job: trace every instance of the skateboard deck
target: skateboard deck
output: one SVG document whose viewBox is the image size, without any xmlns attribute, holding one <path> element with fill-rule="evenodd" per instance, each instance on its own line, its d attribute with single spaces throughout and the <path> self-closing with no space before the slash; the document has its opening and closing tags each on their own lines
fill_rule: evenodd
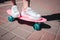
<svg viewBox="0 0 60 40">
<path fill-rule="evenodd" d="M 42 17 L 38 20 L 34 20 L 28 17 L 28 15 L 22 16 L 19 15 L 18 18 L 22 20 L 33 22 L 44 22 L 48 20 Z M 11 9 L 8 9 L 7 12 L 10 16 L 12 13 Z"/>
</svg>

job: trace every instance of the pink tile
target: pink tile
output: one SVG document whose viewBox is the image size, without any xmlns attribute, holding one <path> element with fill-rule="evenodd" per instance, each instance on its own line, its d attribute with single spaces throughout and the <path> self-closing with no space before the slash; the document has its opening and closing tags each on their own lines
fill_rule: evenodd
<svg viewBox="0 0 60 40">
<path fill-rule="evenodd" d="M 0 25 L 2 25 L 3 24 L 0 20 Z"/>
<path fill-rule="evenodd" d="M 7 29 L 5 30 L 9 31 L 13 30 L 18 27 L 18 24 L 15 22 L 17 21 L 13 22 L 12 24 L 12 22 L 5 28 L 3 29 Z"/>
<path fill-rule="evenodd" d="M 0 27 L 0 37 L 4 36 L 7 32 L 8 33 L 9 32 L 5 30 Z"/>
<path fill-rule="evenodd" d="M 54 40 L 56 35 L 52 34 L 48 32 L 46 32 L 43 36 L 42 35 L 40 40 Z"/>
<path fill-rule="evenodd" d="M 60 5 L 59 0 L 58 1 L 56 0 L 40 0 L 36 1 L 32 0 L 31 3 L 32 8 L 34 8 L 34 10 L 35 10 L 39 13 L 43 15 L 47 15 L 54 13 L 60 13 L 59 9 L 60 11 L 59 7 L 60 7 L 59 3 Z M 37 3 L 34 3 L 35 2 Z M 35 4 L 35 5 L 34 6 L 34 4 Z M 43 14 L 43 13 L 44 13 L 45 14 Z"/>
<path fill-rule="evenodd" d="M 22 38 L 25 39 L 32 33 L 26 30 L 20 28 L 22 27 L 17 27 L 17 28 L 11 31 L 11 32 L 17 36 Z"/>
<path fill-rule="evenodd" d="M 23 24 L 20 26 L 23 30 L 24 29 L 31 32 L 31 34 L 34 30 L 33 27 L 25 24 Z"/>
<path fill-rule="evenodd" d="M 16 28 L 17 26 L 18 28 L 18 25 L 16 21 L 12 22 L 9 22 L 5 24 L 1 25 L 3 29 L 8 30 L 6 31 L 10 31 Z"/>
<path fill-rule="evenodd" d="M 13 24 L 15 23 L 13 22 L 6 22 L 6 23 L 1 25 L 3 29 L 4 27 L 4 29 L 12 25 Z"/>
<path fill-rule="evenodd" d="M 58 35 L 60 35 L 60 25 L 59 28 L 57 32 Z"/>
<path fill-rule="evenodd" d="M 11 33 L 7 33 L 7 34 L 0 38 L 3 40 L 10 40 L 15 37 L 15 35 Z"/>
<path fill-rule="evenodd" d="M 43 34 L 44 36 L 45 31 L 43 30 L 39 31 L 35 31 L 26 39 L 29 40 L 39 40 L 40 39 Z"/>
<path fill-rule="evenodd" d="M 56 36 L 55 40 L 60 40 L 60 35 L 56 35 Z"/>
<path fill-rule="evenodd" d="M 44 29 L 48 32 L 52 32 L 50 33 L 56 34 L 58 29 L 59 29 L 59 23 L 56 21 L 47 21 L 46 24 L 52 27 L 49 29 Z"/>
<path fill-rule="evenodd" d="M 11 40 L 25 40 L 19 37 L 15 37 Z"/>
</svg>

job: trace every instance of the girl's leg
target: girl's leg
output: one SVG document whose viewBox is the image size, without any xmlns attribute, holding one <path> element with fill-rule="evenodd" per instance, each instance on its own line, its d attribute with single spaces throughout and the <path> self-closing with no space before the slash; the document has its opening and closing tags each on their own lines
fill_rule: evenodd
<svg viewBox="0 0 60 40">
<path fill-rule="evenodd" d="M 23 0 L 23 2 L 22 13 L 21 12 L 22 16 L 23 16 L 28 14 L 30 18 L 35 19 L 33 20 L 38 20 L 40 18 L 40 14 L 38 14 L 30 8 L 30 0 Z"/>
<path fill-rule="evenodd" d="M 23 0 L 23 9 L 28 9 L 26 8 L 30 7 L 30 0 Z"/>
<path fill-rule="evenodd" d="M 11 16 L 15 18 L 17 18 L 18 17 L 20 13 L 19 14 L 18 8 L 16 4 L 16 0 L 11 0 L 13 5 L 12 6 L 11 11 L 12 9 L 12 15 Z"/>
</svg>

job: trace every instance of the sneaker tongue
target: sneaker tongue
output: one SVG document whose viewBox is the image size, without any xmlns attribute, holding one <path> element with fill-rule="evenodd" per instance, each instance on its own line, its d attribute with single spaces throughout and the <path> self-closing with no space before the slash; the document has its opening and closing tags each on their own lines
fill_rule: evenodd
<svg viewBox="0 0 60 40">
<path fill-rule="evenodd" d="M 34 11 L 30 8 L 27 8 L 26 10 L 27 12 L 31 12 Z"/>
<path fill-rule="evenodd" d="M 31 10 L 31 8 L 29 7 L 25 10 Z"/>
<path fill-rule="evenodd" d="M 27 9 L 31 9 L 29 6 Z"/>
</svg>

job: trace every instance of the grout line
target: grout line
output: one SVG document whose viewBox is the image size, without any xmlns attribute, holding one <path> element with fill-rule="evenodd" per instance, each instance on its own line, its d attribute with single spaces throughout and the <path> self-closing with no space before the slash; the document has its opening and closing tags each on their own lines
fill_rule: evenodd
<svg viewBox="0 0 60 40">
<path fill-rule="evenodd" d="M 45 30 L 45 31 L 55 35 L 57 34 L 57 32 L 55 33 Z M 59 27 L 58 26 L 58 28 L 59 28 Z M 57 30 L 56 29 L 56 31 L 57 31 Z"/>
<path fill-rule="evenodd" d="M 47 32 L 43 33 L 44 35 L 40 35 L 42 36 L 38 39 L 41 40 L 42 39 L 46 33 Z"/>
<path fill-rule="evenodd" d="M 30 35 L 31 35 L 35 32 L 33 31 L 26 39 L 28 39 Z"/>
<path fill-rule="evenodd" d="M 20 38 L 24 39 L 24 40 L 26 39 L 22 37 L 17 34 L 14 33 L 14 32 L 10 32 Z"/>
<path fill-rule="evenodd" d="M 3 21 L 4 19 L 4 22 L 7 22 L 7 19 L 0 15 L 0 19 L 1 17 Z"/>
<path fill-rule="evenodd" d="M 3 37 L 5 35 L 10 32 L 11 33 L 10 31 L 14 30 L 16 27 L 14 29 L 10 30 L 9 30 L 2 28 L 3 30 L 8 31 L 2 35 L 0 36 Z M 5 28 L 7 28 L 6 26 Z"/>
<path fill-rule="evenodd" d="M 18 27 L 16 27 L 11 30 L 4 29 L 7 30 L 9 32 L 10 32 L 15 29 Z M 5 28 L 7 28 L 6 26 Z"/>
<path fill-rule="evenodd" d="M 54 40 L 56 40 L 56 38 L 58 34 L 57 35 L 59 28 L 58 26 L 58 29 L 56 33 L 56 35 Z"/>
<path fill-rule="evenodd" d="M 26 32 L 32 33 L 32 32 L 25 29 L 21 28 L 21 30 L 28 31 Z"/>
<path fill-rule="evenodd" d="M 0 36 L 2 37 L 8 33 L 10 32 L 7 32 L 4 34 Z"/>
<path fill-rule="evenodd" d="M 13 32 L 10 32 L 20 38 L 24 39 L 25 40 L 27 38 L 24 38 Z M 20 29 L 28 32 L 31 34 L 33 32 L 26 31 L 28 30 Z M 18 28 L 18 27 L 17 26 L 17 28 Z"/>
<path fill-rule="evenodd" d="M 1 36 L 3 36 L 10 32 L 11 33 L 23 39 L 26 39 L 18 35 L 13 32 L 11 32 L 13 30 L 16 29 L 16 27 L 14 29 L 11 30 L 10 31 L 5 29 L 4 30 L 9 31 Z M 22 28 L 21 30 L 24 30 L 27 31 L 27 32 L 32 33 L 33 33 L 27 30 Z M 17 27 L 18 28 L 18 27 Z"/>
<path fill-rule="evenodd" d="M 10 33 L 6 30 L 5 29 L 1 28 L 5 31 L 7 31 L 7 32 L 1 35 L 1 37 L 2 37 L 8 33 Z"/>
<path fill-rule="evenodd" d="M 13 40 L 16 36 L 16 35 L 10 39 L 11 40 Z"/>
</svg>

